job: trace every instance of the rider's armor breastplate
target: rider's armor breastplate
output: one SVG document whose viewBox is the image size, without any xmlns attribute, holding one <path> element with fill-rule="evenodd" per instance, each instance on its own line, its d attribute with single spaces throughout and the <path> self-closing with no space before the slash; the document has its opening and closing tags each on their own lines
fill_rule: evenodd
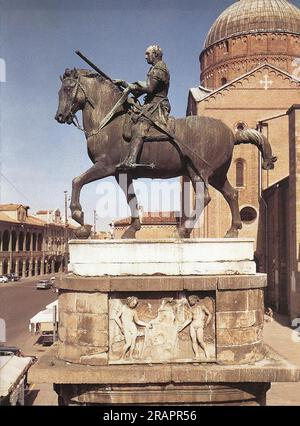
<svg viewBox="0 0 300 426">
<path fill-rule="evenodd" d="M 151 103 L 156 101 L 160 101 L 164 98 L 167 99 L 170 81 L 170 75 L 168 69 L 166 65 L 163 61 L 159 61 L 152 67 L 150 69 L 147 75 L 148 79 L 148 82 L 153 79 L 158 81 L 158 83 L 155 90 L 152 94 L 148 94 L 145 99 L 145 104 Z"/>
</svg>

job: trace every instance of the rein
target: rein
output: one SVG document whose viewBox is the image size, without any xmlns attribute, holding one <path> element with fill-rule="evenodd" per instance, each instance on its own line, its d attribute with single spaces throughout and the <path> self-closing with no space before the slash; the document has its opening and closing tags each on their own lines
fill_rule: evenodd
<svg viewBox="0 0 300 426">
<path fill-rule="evenodd" d="M 117 108 L 124 103 L 128 96 L 128 90 L 125 90 L 122 96 L 118 102 L 101 122 L 97 129 L 91 132 L 87 132 L 80 124 L 76 114 L 72 111 L 78 91 L 79 87 L 83 91 L 85 98 L 85 103 L 89 102 L 93 109 L 95 108 L 89 97 L 88 97 L 84 88 L 80 82 L 78 76 L 78 79 L 69 78 L 70 80 L 75 82 L 76 86 L 76 92 L 70 109 L 70 113 L 69 113 L 72 117 L 72 124 L 79 130 L 85 133 L 87 138 L 95 136 L 103 129 L 113 116 Z"/>
<path fill-rule="evenodd" d="M 87 137 L 93 136 L 99 133 L 99 131 L 88 133 L 81 125 L 80 127 L 79 121 L 75 113 L 72 111 L 74 106 L 76 97 L 78 93 L 78 90 L 81 89 L 85 97 L 85 98 L 84 102 L 90 104 L 93 109 L 95 108 L 94 104 L 90 98 L 88 97 L 85 89 L 81 83 L 80 84 L 79 77 L 75 79 L 71 77 L 68 77 L 69 80 L 75 82 L 76 87 L 76 91 L 73 100 L 72 104 L 70 108 L 69 115 L 71 115 L 72 119 L 72 124 L 79 130 L 83 132 L 87 135 Z M 76 122 L 74 120 L 75 118 Z"/>
</svg>

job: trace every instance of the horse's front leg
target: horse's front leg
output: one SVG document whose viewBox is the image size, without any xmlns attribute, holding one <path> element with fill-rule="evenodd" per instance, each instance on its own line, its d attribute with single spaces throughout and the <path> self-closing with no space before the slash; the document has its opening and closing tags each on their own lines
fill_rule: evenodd
<svg viewBox="0 0 300 426">
<path fill-rule="evenodd" d="M 109 166 L 98 163 L 96 163 L 89 169 L 83 173 L 79 176 L 73 179 L 72 184 L 72 189 L 71 202 L 70 207 L 73 219 L 81 225 L 84 226 L 84 214 L 80 202 L 80 193 L 83 186 L 94 181 L 110 176 L 114 174 L 115 168 L 113 165 Z"/>
<path fill-rule="evenodd" d="M 80 180 L 81 176 L 74 178 L 72 182 L 72 191 L 70 208 L 72 216 L 72 217 L 75 221 L 81 225 L 85 224 L 84 223 L 84 214 L 82 210 L 82 208 L 79 201 L 80 197 L 80 192 L 82 187 Z"/>
<path fill-rule="evenodd" d="M 80 201 L 80 193 L 83 185 L 84 185 L 83 181 L 83 177 L 85 173 L 83 173 L 83 174 L 73 179 L 72 184 L 72 188 L 71 201 L 70 208 L 72 216 L 72 217 L 75 221 L 81 225 L 84 225 L 84 215 L 79 199 Z"/>
</svg>

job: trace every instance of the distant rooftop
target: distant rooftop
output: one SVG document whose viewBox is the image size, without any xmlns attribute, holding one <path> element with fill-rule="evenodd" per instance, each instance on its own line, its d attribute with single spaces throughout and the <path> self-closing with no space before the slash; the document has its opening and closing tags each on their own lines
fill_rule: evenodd
<svg viewBox="0 0 300 426">
<path fill-rule="evenodd" d="M 27 206 L 20 204 L 15 204 L 12 203 L 8 204 L 0 204 L 0 211 L 15 211 L 19 208 L 22 207 L 26 209 L 29 209 L 29 206 Z"/>
<path fill-rule="evenodd" d="M 179 221 L 179 213 L 174 211 L 170 212 L 171 211 L 166 211 L 164 212 L 143 212 L 143 213 L 140 219 L 141 219 L 141 223 L 144 225 L 177 225 Z M 114 221 L 114 226 L 125 226 L 130 225 L 131 221 L 131 217 L 129 217 L 118 220 Z"/>
</svg>

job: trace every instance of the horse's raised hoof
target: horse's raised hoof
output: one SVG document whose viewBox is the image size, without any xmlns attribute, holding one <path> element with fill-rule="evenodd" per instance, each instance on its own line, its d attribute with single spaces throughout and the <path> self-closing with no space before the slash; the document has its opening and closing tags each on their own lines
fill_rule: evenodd
<svg viewBox="0 0 300 426">
<path fill-rule="evenodd" d="M 92 225 L 84 225 L 79 227 L 74 231 L 76 237 L 79 239 L 88 239 L 91 234 Z"/>
</svg>

